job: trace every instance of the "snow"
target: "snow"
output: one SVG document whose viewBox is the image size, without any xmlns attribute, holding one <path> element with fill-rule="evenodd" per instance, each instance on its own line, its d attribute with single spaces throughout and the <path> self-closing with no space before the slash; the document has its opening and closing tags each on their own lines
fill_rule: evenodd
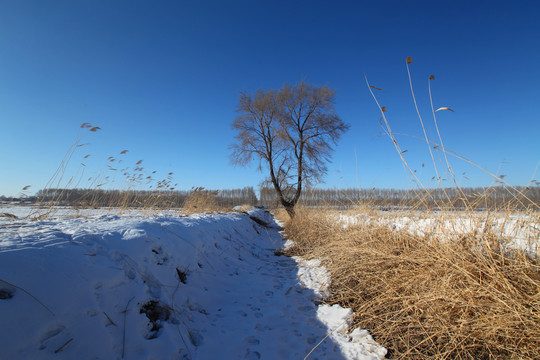
<svg viewBox="0 0 540 360">
<path fill-rule="evenodd" d="M 317 298 L 322 298 L 328 296 L 329 294 L 327 289 L 330 281 L 330 275 L 319 259 L 305 260 L 299 257 L 293 257 L 299 266 L 297 276 L 303 285 L 308 288 L 312 289 Z"/>
<path fill-rule="evenodd" d="M 375 342 L 366 330 L 359 329 L 347 334 L 352 311 L 338 306 L 319 305 L 330 279 L 328 273 L 317 261 L 279 256 L 284 243 L 279 227 L 271 214 L 259 209 L 241 213 L 203 214 L 187 216 L 172 211 L 159 214 L 128 212 L 119 215 L 100 210 L 87 210 L 77 213 L 64 209 L 46 220 L 34 221 L 23 218 L 29 208 L 10 206 L 1 210 L 19 218 L 0 216 L 0 346 L 3 358 L 10 359 L 123 359 L 302 359 L 309 354 L 309 359 L 383 359 L 387 351 Z"/>
</svg>

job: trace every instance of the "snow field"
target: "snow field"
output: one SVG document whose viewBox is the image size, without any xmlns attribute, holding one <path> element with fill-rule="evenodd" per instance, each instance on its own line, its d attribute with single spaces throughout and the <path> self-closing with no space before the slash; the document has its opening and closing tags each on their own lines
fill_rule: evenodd
<svg viewBox="0 0 540 360">
<path fill-rule="evenodd" d="M 367 331 L 358 329 L 350 334 L 345 333 L 352 310 L 318 304 L 329 278 L 321 264 L 280 256 L 283 241 L 279 228 L 271 215 L 261 210 L 250 210 L 249 214 L 233 213 L 184 217 L 165 213 L 158 216 L 87 214 L 83 217 L 69 217 L 65 213 L 45 221 L 31 221 L 0 217 L 0 347 L 5 359 L 74 359 L 303 359 L 311 350 L 310 359 L 383 359 L 387 351 L 374 342 Z M 15 208 L 0 210 L 17 215 L 25 211 Z"/>
</svg>

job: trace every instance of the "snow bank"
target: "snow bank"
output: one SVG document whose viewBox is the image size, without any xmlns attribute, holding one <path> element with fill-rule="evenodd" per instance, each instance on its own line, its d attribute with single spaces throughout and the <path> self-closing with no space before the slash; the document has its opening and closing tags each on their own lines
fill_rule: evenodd
<svg viewBox="0 0 540 360">
<path fill-rule="evenodd" d="M 169 212 L 156 216 L 143 216 L 132 213 L 120 216 L 90 212 L 79 218 L 68 212 L 45 221 L 31 221 L 18 218 L 0 217 L 0 346 L 3 358 L 10 359 L 87 359 L 302 359 L 329 334 L 328 338 L 313 350 L 309 359 L 382 359 L 386 351 L 374 342 L 367 332 L 358 330 L 349 335 L 344 333 L 351 310 L 316 305 L 315 300 L 322 294 L 298 283 L 309 271 L 313 283 L 324 283 L 327 279 L 313 274 L 314 270 L 299 270 L 295 261 L 276 252 L 283 244 L 278 225 L 271 215 L 261 210 L 251 210 L 245 213 L 181 216 Z M 21 208 L 0 209 L 0 213 L 21 214 Z"/>
</svg>

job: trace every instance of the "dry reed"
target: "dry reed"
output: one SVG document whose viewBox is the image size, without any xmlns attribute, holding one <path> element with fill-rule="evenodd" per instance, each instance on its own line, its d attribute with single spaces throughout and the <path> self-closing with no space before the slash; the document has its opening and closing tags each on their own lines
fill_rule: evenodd
<svg viewBox="0 0 540 360">
<path fill-rule="evenodd" d="M 368 329 L 377 341 L 387 348 L 392 359 L 540 359 L 540 206 L 525 193 L 503 180 L 504 175 L 497 176 L 444 146 L 437 124 L 436 112 L 442 110 L 454 111 L 448 107 L 434 108 L 430 84 L 436 77 L 429 75 L 429 91 L 433 120 L 437 131 L 438 143 L 429 138 L 417 104 L 409 67 L 413 58 L 407 57 L 406 64 L 412 97 L 424 137 L 437 179 L 445 198 L 435 199 L 410 167 L 400 146 L 387 118 L 387 106 L 381 106 L 373 91 L 380 89 L 365 81 L 381 113 L 381 124 L 396 150 L 403 164 L 419 205 L 411 209 L 428 209 L 420 213 L 410 210 L 390 216 L 372 212 L 352 215 L 353 221 L 342 221 L 345 214 L 323 209 L 298 209 L 295 218 L 285 221 L 285 233 L 294 243 L 288 254 L 320 259 L 331 274 L 330 295 L 326 302 L 352 308 L 355 313 L 353 326 Z M 468 198 L 456 180 L 448 155 L 455 157 L 483 171 L 506 190 L 511 199 L 496 211 L 483 214 L 471 211 L 488 200 L 489 191 L 472 199 Z M 452 181 L 453 191 L 461 195 L 466 211 L 457 211 L 451 196 L 440 180 L 443 174 Z M 433 201 L 437 209 L 450 209 L 449 215 L 441 216 L 430 205 Z M 408 227 L 399 221 L 413 218 Z M 443 153 L 435 157 L 433 150 Z M 516 209 L 528 209 L 523 214 Z"/>
<path fill-rule="evenodd" d="M 216 191 L 207 190 L 202 187 L 195 187 L 185 201 L 182 210 L 185 213 L 191 214 L 195 213 L 212 212 L 222 211 L 225 210 L 223 207 L 218 206 L 216 196 L 217 198 L 218 192 Z"/>
<path fill-rule="evenodd" d="M 436 233 L 430 232 L 421 236 L 413 234 L 405 229 L 399 231 L 372 213 L 365 214 L 365 221 L 345 226 L 336 219 L 337 213 L 330 211 L 299 209 L 297 216 L 286 223 L 285 232 L 295 244 L 288 254 L 321 259 L 331 274 L 330 297 L 326 302 L 352 308 L 355 313 L 354 324 L 370 331 L 378 342 L 388 348 L 392 358 L 423 359 L 441 358 L 460 359 L 536 359 L 540 354 L 540 263 L 524 251 L 502 246 L 501 234 L 490 228 L 482 232 L 450 233 L 443 241 Z"/>
</svg>

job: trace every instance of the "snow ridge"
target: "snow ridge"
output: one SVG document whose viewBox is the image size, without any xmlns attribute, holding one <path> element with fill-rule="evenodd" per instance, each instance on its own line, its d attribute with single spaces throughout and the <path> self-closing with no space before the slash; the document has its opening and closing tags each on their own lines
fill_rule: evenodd
<svg viewBox="0 0 540 360">
<path fill-rule="evenodd" d="M 283 245 L 280 228 L 271 215 L 261 210 L 245 212 L 209 215 L 173 216 L 168 213 L 157 216 L 123 215 L 90 215 L 79 218 L 60 217 L 40 222 L 3 219 L 0 228 L 0 282 L 0 348 L 5 359 L 77 359 L 302 359 L 322 340 L 330 334 L 310 355 L 310 359 L 383 359 L 386 352 L 362 329 L 345 335 L 351 310 L 315 304 L 324 292 L 310 289 L 298 280 L 310 276 L 316 284 L 317 264 L 298 264 L 278 251 Z"/>
</svg>

